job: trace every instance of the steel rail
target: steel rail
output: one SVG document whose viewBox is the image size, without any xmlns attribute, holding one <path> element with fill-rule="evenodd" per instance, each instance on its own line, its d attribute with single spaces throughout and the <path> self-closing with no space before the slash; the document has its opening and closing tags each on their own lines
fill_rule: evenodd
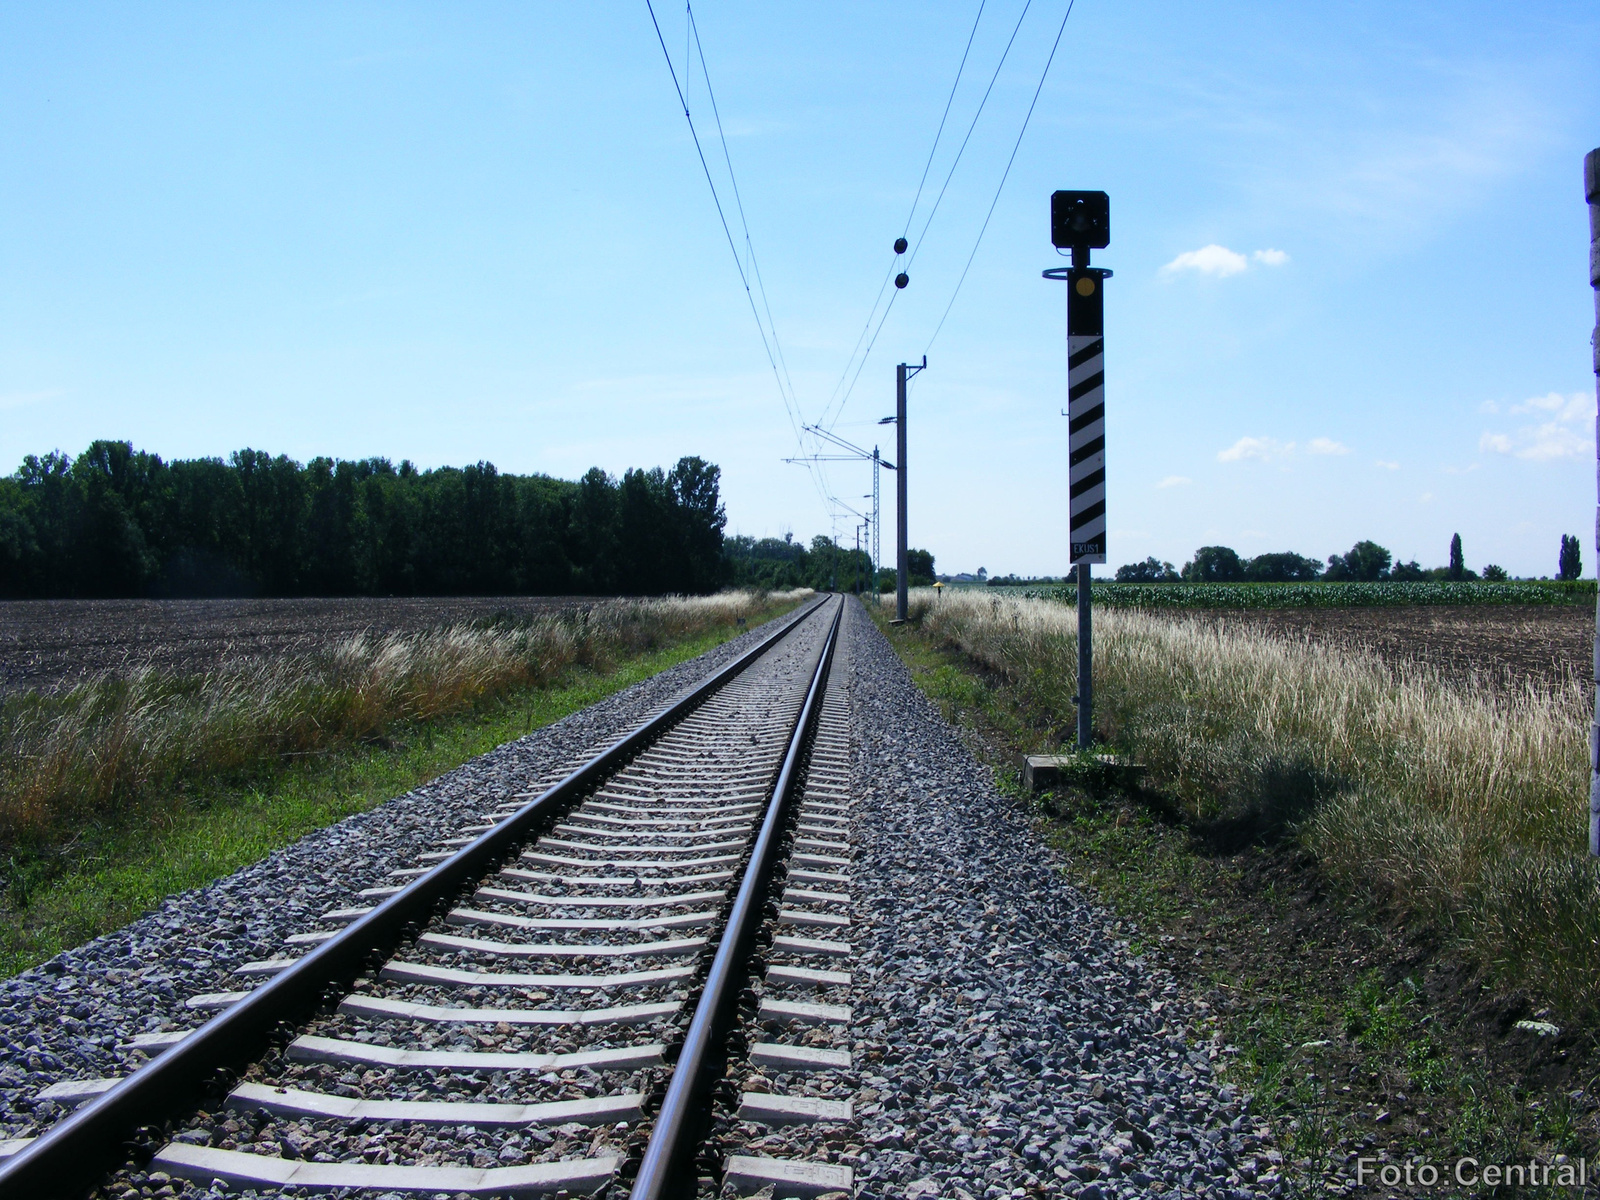
<svg viewBox="0 0 1600 1200">
<path fill-rule="evenodd" d="M 726 1034 L 743 984 L 752 940 L 762 922 L 764 905 L 787 811 L 800 774 L 800 765 L 821 705 L 844 609 L 841 599 L 790 740 L 781 770 L 770 794 L 761 828 L 696 1008 L 629 1196 L 633 1200 L 666 1200 L 670 1197 L 692 1196 L 697 1182 L 693 1156 L 709 1114 L 708 1095 L 716 1052 Z"/>
<path fill-rule="evenodd" d="M 331 986 L 352 981 L 377 956 L 386 957 L 434 913 L 437 904 L 492 870 L 543 825 L 610 775 L 782 641 L 828 600 L 821 596 L 761 642 L 681 695 L 657 714 L 388 899 L 90 1103 L 83 1106 L 0 1165 L 0 1198 L 78 1200 L 130 1156 L 137 1131 L 186 1113 L 225 1074 L 258 1058 L 281 1025 L 312 1012 Z"/>
</svg>

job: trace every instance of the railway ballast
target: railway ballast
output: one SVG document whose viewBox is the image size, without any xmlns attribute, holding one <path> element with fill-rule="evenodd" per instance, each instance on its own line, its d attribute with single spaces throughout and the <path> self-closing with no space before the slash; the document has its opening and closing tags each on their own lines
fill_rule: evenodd
<svg viewBox="0 0 1600 1200">
<path fill-rule="evenodd" d="M 964 1197 L 1273 1194 L 1270 1137 L 1190 1042 L 1195 1014 L 1167 975 L 1132 956 L 1110 921 L 1068 885 L 1033 838 L 1025 809 L 1002 796 L 919 692 L 857 603 L 829 597 L 674 674 L 480 760 L 419 791 L 327 832 L 6 985 L 9 1041 L 0 1050 L 0 1088 L 11 1133 L 66 1130 L 115 1096 L 116 1080 L 152 1073 L 198 1029 L 213 1028 L 453 864 L 465 872 L 340 978 L 338 971 L 248 1055 L 225 1056 L 172 1112 L 153 1111 L 114 1146 L 98 1195 L 123 1198 L 230 1194 L 706 1196 L 764 1191 L 780 1197 Z M 83 1195 L 102 1176 L 87 1160 L 78 1181 L 19 1172 L 44 1137 L 0 1168 L 0 1195 Z M 663 711 L 664 695 L 699 673 L 686 706 Z"/>
</svg>

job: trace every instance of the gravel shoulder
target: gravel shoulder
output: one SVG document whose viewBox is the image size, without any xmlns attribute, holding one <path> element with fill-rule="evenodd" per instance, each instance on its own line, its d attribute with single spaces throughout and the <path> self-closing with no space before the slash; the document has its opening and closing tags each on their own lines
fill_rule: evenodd
<svg viewBox="0 0 1600 1200">
<path fill-rule="evenodd" d="M 58 1081 L 124 1075 L 144 1058 L 121 1048 L 131 1034 L 194 1027 L 203 1017 L 183 1005 L 190 996 L 238 989 L 235 967 L 279 955 L 287 936 L 314 928 L 321 913 L 359 903 L 359 890 L 388 883 L 387 874 L 479 818 L 487 798 L 505 798 L 580 763 L 586 756 L 660 709 L 683 690 L 766 635 L 766 625 L 469 762 L 420 788 L 317 832 L 208 887 L 176 895 L 141 919 L 0 983 L 0 1138 L 32 1135 L 65 1115 L 57 1104 L 32 1099 L 41 1089 Z"/>
<path fill-rule="evenodd" d="M 1058 1196 L 1098 1200 L 1165 1192 L 1185 1196 L 1245 1197 L 1280 1193 L 1267 1131 L 1248 1115 L 1246 1101 L 1212 1074 L 1210 1055 L 1190 1046 L 1190 1031 L 1201 1015 L 1168 973 L 1131 954 L 1109 915 L 1069 884 L 1021 802 L 1004 794 L 925 696 L 867 616 L 852 605 L 850 630 L 858 781 L 863 791 L 858 837 L 856 1055 L 863 1063 L 858 1109 L 866 1145 L 856 1166 L 859 1196 L 876 1198 Z"/>
</svg>

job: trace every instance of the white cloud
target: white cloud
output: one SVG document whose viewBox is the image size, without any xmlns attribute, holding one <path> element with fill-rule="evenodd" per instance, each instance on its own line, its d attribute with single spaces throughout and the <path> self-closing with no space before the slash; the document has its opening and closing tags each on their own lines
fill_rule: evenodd
<svg viewBox="0 0 1600 1200">
<path fill-rule="evenodd" d="M 1552 392 L 1540 397 L 1534 397 L 1512 406 L 1509 411 L 1514 414 L 1540 413 L 1553 415 L 1559 421 L 1571 423 L 1588 418 L 1594 411 L 1594 399 L 1583 392 L 1564 395 Z"/>
<path fill-rule="evenodd" d="M 1395 461 L 1381 460 L 1375 460 L 1375 465 L 1381 468 L 1393 471 L 1400 469 L 1400 463 Z"/>
<path fill-rule="evenodd" d="M 1247 437 L 1241 438 L 1232 446 L 1219 452 L 1216 459 L 1224 462 L 1254 459 L 1265 462 L 1292 454 L 1295 448 L 1295 442 L 1282 443 L 1272 438 Z"/>
<path fill-rule="evenodd" d="M 1493 400 L 1484 400 L 1478 407 L 1478 411 L 1482 413 L 1491 415 L 1498 414 L 1500 410 L 1499 405 Z"/>
<path fill-rule="evenodd" d="M 1532 397 L 1509 407 L 1509 413 L 1545 418 L 1531 425 L 1523 426 L 1514 435 L 1486 430 L 1480 437 L 1479 448 L 1484 451 L 1510 455 L 1529 461 L 1549 461 L 1592 456 L 1594 452 L 1594 399 L 1585 393 L 1564 394 L 1552 392 L 1542 396 Z"/>
<path fill-rule="evenodd" d="M 1161 269 L 1163 274 L 1173 274 L 1186 270 L 1222 278 L 1245 272 L 1250 266 L 1251 261 L 1267 267 L 1281 266 L 1289 261 L 1289 255 L 1281 250 L 1271 249 L 1257 250 L 1248 256 L 1213 242 L 1197 250 L 1183 252 Z"/>
<path fill-rule="evenodd" d="M 1419 497 L 1419 503 L 1431 503 L 1434 499 L 1434 494 L 1430 492 L 1424 492 Z"/>
<path fill-rule="evenodd" d="M 1174 273 L 1182 271 L 1194 271 L 1201 274 L 1225 277 L 1244 272 L 1249 266 L 1248 260 L 1244 255 L 1214 243 L 1196 250 L 1183 252 L 1161 269 L 1165 273 Z"/>
<path fill-rule="evenodd" d="M 1193 482 L 1191 478 L 1179 475 L 1169 475 L 1161 480 L 1155 485 L 1159 488 L 1169 488 L 1187 485 Z"/>
<path fill-rule="evenodd" d="M 1350 453 L 1350 449 L 1341 443 L 1325 437 L 1318 437 L 1311 440 L 1306 446 L 1309 453 L 1321 455 L 1345 455 Z"/>
<path fill-rule="evenodd" d="M 1594 440 L 1565 425 L 1550 421 L 1533 429 L 1532 440 L 1516 451 L 1517 457 L 1535 461 L 1547 461 L 1555 459 L 1579 457 L 1593 457 Z"/>
</svg>

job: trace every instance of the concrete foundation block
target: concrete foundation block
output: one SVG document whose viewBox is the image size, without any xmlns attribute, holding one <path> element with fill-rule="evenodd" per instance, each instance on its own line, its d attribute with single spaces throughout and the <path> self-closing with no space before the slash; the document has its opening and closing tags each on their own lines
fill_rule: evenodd
<svg viewBox="0 0 1600 1200">
<path fill-rule="evenodd" d="M 1063 782 L 1063 771 L 1075 760 L 1073 755 L 1027 755 L 1023 757 L 1022 780 L 1024 788 L 1031 793 L 1057 786 Z M 1095 757 L 1107 770 L 1108 781 L 1114 786 L 1126 789 L 1136 788 L 1146 768 L 1142 765 L 1129 762 L 1117 755 L 1103 754 Z"/>
</svg>

